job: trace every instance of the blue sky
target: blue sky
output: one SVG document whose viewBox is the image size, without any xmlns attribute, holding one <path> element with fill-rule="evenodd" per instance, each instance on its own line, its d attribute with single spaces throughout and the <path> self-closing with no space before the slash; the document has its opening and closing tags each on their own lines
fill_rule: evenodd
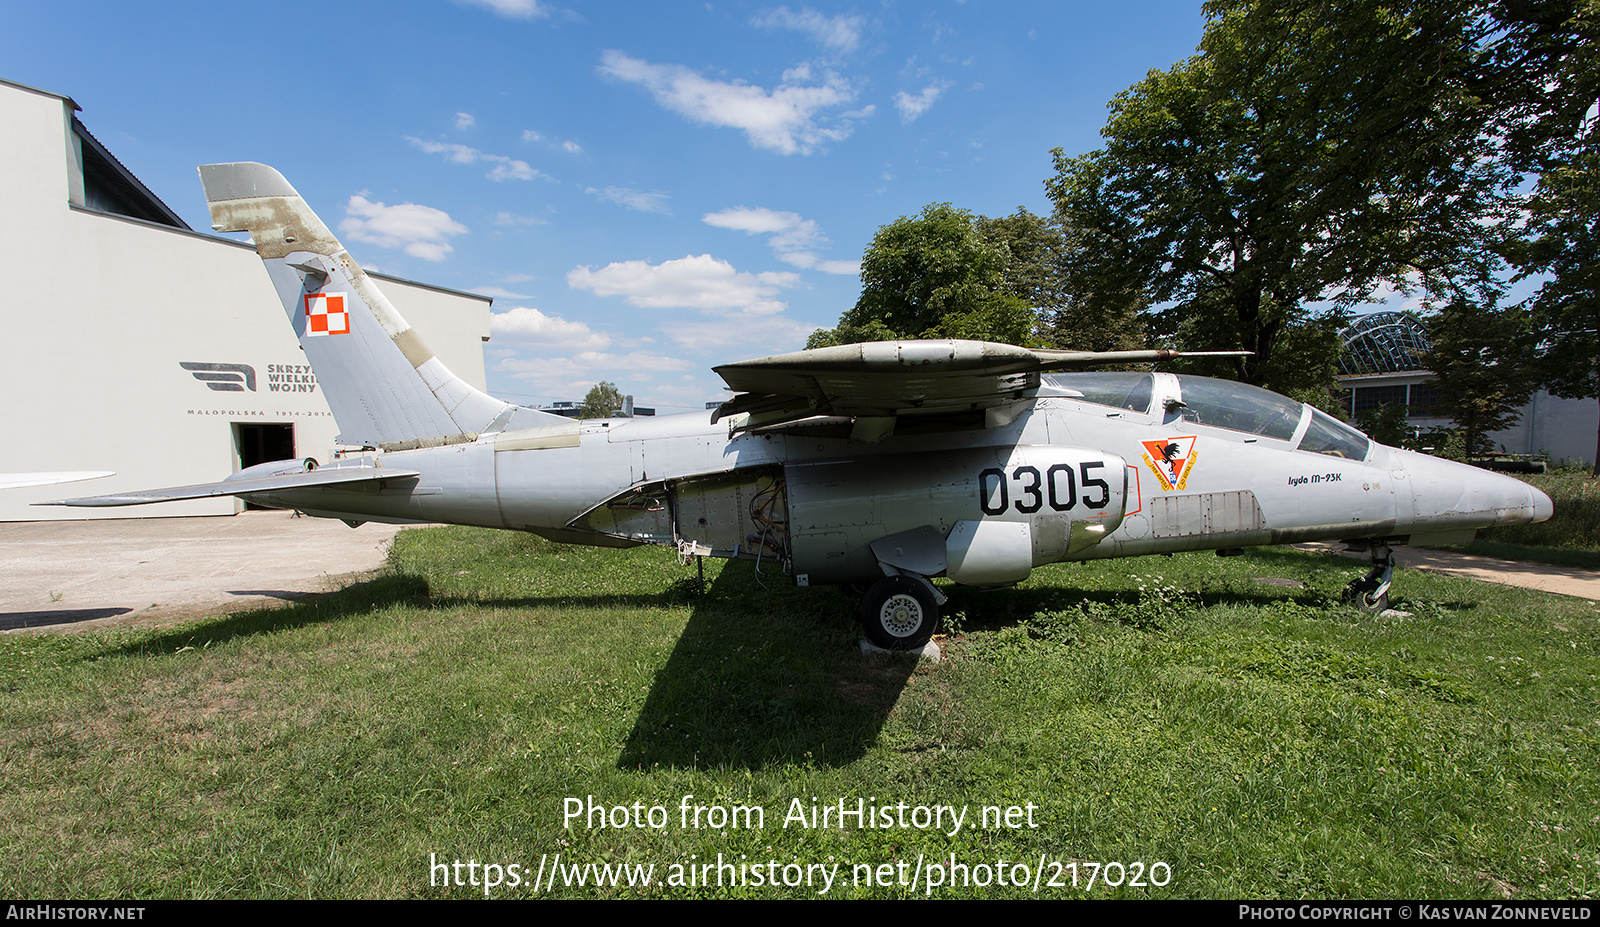
<svg viewBox="0 0 1600 927">
<path fill-rule="evenodd" d="M 73 97 L 88 128 L 195 229 L 210 227 L 194 165 L 216 161 L 259 160 L 281 169 L 363 264 L 399 276 L 494 296 L 493 339 L 485 346 L 490 392 L 525 405 L 580 398 L 602 378 L 664 413 L 694 409 L 726 395 L 712 365 L 799 349 L 811 328 L 832 326 L 859 294 L 856 264 L 878 227 L 940 201 L 990 215 L 1050 209 L 1043 190 L 1055 146 L 1075 155 L 1097 147 L 1109 99 L 1145 75 L 1192 54 L 1204 27 L 1199 2 L 612 3 L 475 0 L 455 2 L 89 3 L 9 3 L 0 37 L 0 77 Z"/>
</svg>

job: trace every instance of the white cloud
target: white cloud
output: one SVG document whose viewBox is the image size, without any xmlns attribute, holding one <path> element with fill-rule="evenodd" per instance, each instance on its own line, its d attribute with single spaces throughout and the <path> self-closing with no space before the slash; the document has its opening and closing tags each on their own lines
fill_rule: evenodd
<svg viewBox="0 0 1600 927">
<path fill-rule="evenodd" d="M 622 355 L 591 352 L 575 354 L 573 359 L 581 363 L 606 364 L 631 370 L 653 372 L 682 370 L 693 368 L 695 364 L 684 359 L 659 355 L 653 355 L 637 351 Z"/>
<path fill-rule="evenodd" d="M 456 2 L 464 5 L 481 7 L 503 17 L 511 19 L 534 20 L 545 18 L 550 15 L 550 10 L 536 0 L 456 0 Z"/>
<path fill-rule="evenodd" d="M 475 118 L 472 114 L 464 112 L 457 112 L 455 115 L 455 129 L 462 130 L 474 127 L 476 123 Z"/>
<path fill-rule="evenodd" d="M 904 124 L 909 124 L 929 109 L 951 84 L 947 82 L 936 82 L 924 88 L 919 95 L 913 96 L 903 91 L 895 93 L 894 102 Z"/>
<path fill-rule="evenodd" d="M 787 304 L 776 299 L 778 289 L 798 284 L 798 275 L 786 272 L 749 273 L 737 271 L 728 263 L 703 253 L 652 265 L 645 261 L 614 262 L 598 270 L 588 266 L 580 266 L 569 272 L 566 279 L 570 288 L 590 290 L 601 296 L 624 296 L 631 305 L 643 308 L 692 308 L 718 315 L 770 316 L 782 312 Z"/>
<path fill-rule="evenodd" d="M 810 154 L 828 142 L 841 140 L 849 135 L 853 126 L 846 120 L 827 126 L 819 121 L 822 111 L 854 101 L 856 93 L 844 79 L 830 72 L 815 84 L 807 66 L 793 69 L 784 75 L 784 82 L 770 92 L 758 86 L 712 80 L 684 66 L 652 64 L 611 49 L 602 53 L 601 74 L 645 87 L 661 105 L 698 123 L 742 129 L 753 146 L 788 154 Z"/>
<path fill-rule="evenodd" d="M 497 299 L 523 299 L 528 298 L 526 294 L 517 293 L 498 286 L 482 286 L 471 288 L 470 292 Z"/>
<path fill-rule="evenodd" d="M 531 180 L 540 176 L 548 176 L 530 166 L 527 162 L 505 156 L 486 153 L 466 145 L 426 140 L 411 136 L 404 136 L 410 144 L 426 153 L 443 155 L 450 162 L 460 164 L 484 162 L 494 165 L 485 176 L 494 181 L 515 180 Z"/>
<path fill-rule="evenodd" d="M 517 226 L 526 226 L 542 224 L 548 224 L 548 220 L 538 217 L 515 214 L 505 211 L 496 212 L 492 220 L 494 225 L 506 227 Z"/>
<path fill-rule="evenodd" d="M 504 312 L 492 313 L 490 321 L 492 336 L 503 341 L 519 342 L 545 350 L 592 351 L 604 348 L 611 344 L 611 336 L 602 332 L 596 332 L 583 322 L 569 321 L 558 316 L 544 314 L 536 308 L 517 307 Z"/>
<path fill-rule="evenodd" d="M 572 139 L 560 140 L 548 137 L 533 129 L 524 129 L 521 134 L 522 141 L 533 143 L 544 143 L 550 148 L 558 148 L 570 154 L 582 153 L 583 149 L 581 144 Z"/>
<path fill-rule="evenodd" d="M 743 231 L 749 235 L 770 234 L 769 244 L 780 259 L 794 266 L 808 268 L 816 265 L 817 257 L 811 249 L 829 245 L 815 221 L 805 219 L 794 212 L 782 212 L 764 208 L 736 207 L 703 216 L 703 221 L 713 226 Z"/>
<path fill-rule="evenodd" d="M 762 319 L 760 326 L 732 324 L 728 321 L 672 321 L 660 325 L 661 331 L 678 344 L 723 349 L 739 346 L 760 346 L 751 350 L 766 355 L 798 350 L 812 331 L 820 327 L 781 317 Z"/>
<path fill-rule="evenodd" d="M 493 156 L 486 156 L 486 160 L 493 160 L 497 164 L 486 176 L 490 179 L 498 182 L 510 179 L 521 180 L 531 180 L 540 174 L 524 161 Z"/>
<path fill-rule="evenodd" d="M 703 221 L 713 226 L 743 231 L 749 234 L 781 234 L 806 246 L 822 239 L 815 221 L 804 219 L 794 212 L 782 212 L 764 208 L 735 207 L 703 216 Z"/>
<path fill-rule="evenodd" d="M 670 215 L 670 210 L 665 201 L 670 198 L 668 194 L 660 193 L 647 193 L 630 188 L 613 186 L 608 186 L 602 189 L 590 187 L 585 192 L 595 195 L 604 201 L 623 206 L 637 211 Z"/>
<path fill-rule="evenodd" d="M 407 254 L 430 261 L 440 261 L 453 250 L 447 239 L 452 236 L 468 232 L 468 228 L 454 221 L 444 211 L 417 204 L 407 203 L 391 206 L 368 200 L 363 193 L 353 194 L 346 206 L 347 217 L 339 224 L 340 231 L 350 238 L 389 248 L 402 248 Z"/>
<path fill-rule="evenodd" d="M 753 20 L 753 25 L 769 29 L 782 28 L 804 33 L 828 49 L 839 52 L 847 53 L 855 51 L 861 41 L 864 18 L 860 16 L 826 16 L 806 7 L 796 14 L 785 6 L 771 11 Z"/>
<path fill-rule="evenodd" d="M 570 357 L 536 358 L 521 356 L 507 356 L 495 365 L 495 369 L 534 386 L 542 395 L 581 399 L 595 383 L 605 379 L 618 383 L 625 393 L 635 392 L 637 383 L 650 381 L 655 374 L 693 369 L 696 365 L 686 360 L 636 351 L 625 354 L 606 353 L 598 351 L 582 351 Z"/>
<path fill-rule="evenodd" d="M 426 141 L 412 136 L 405 136 L 407 141 L 424 152 L 442 154 L 449 162 L 461 164 L 470 164 L 480 159 L 482 154 L 479 150 L 462 144 Z"/>
<path fill-rule="evenodd" d="M 793 266 L 836 274 L 859 274 L 859 262 L 822 261 L 813 249 L 826 248 L 830 243 L 814 220 L 805 219 L 796 213 L 762 208 L 737 207 L 703 215 L 703 221 L 713 226 L 737 230 L 753 235 L 764 234 L 770 235 L 769 243 L 779 259 Z"/>
</svg>

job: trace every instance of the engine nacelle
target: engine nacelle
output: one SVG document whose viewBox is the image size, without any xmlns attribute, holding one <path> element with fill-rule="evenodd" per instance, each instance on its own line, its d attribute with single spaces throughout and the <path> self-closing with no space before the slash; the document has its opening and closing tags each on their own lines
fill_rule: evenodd
<svg viewBox="0 0 1600 927">
<path fill-rule="evenodd" d="M 318 463 L 314 458 L 307 457 L 302 459 L 290 459 L 261 463 L 240 470 L 224 478 L 223 482 L 273 476 L 288 475 L 317 469 Z"/>
<path fill-rule="evenodd" d="M 849 583 L 882 577 L 885 567 L 925 575 L 945 574 L 959 582 L 982 587 L 1020 582 L 1034 566 L 1064 560 L 1108 537 L 1121 523 L 1126 503 L 1126 465 L 1122 458 L 1099 450 L 1028 445 L 790 463 L 785 466 L 792 562 L 796 581 L 803 584 Z"/>
</svg>

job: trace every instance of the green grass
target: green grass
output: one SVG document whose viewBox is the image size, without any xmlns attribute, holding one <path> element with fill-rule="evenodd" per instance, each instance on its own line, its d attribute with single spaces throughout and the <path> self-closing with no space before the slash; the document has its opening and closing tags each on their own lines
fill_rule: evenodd
<svg viewBox="0 0 1600 927">
<path fill-rule="evenodd" d="M 830 589 L 794 589 L 770 574 L 763 590 L 748 564 L 707 564 L 708 594 L 697 596 L 692 571 L 661 550 L 604 551 L 559 547 L 528 536 L 463 529 L 416 529 L 399 534 L 387 575 L 310 602 L 153 632 L 13 634 L 0 637 L 0 890 L 11 897 L 478 897 L 484 889 L 430 885 L 430 859 L 529 867 L 545 863 L 656 865 L 651 887 L 498 887 L 495 897 L 814 897 L 816 888 L 664 886 L 673 866 L 714 862 L 840 865 L 831 897 L 923 897 L 930 888 L 876 884 L 877 867 L 953 859 L 979 880 L 999 863 L 1047 868 L 1037 897 L 1594 897 L 1600 889 L 1600 679 L 1600 608 L 1589 602 L 1401 570 L 1394 602 L 1412 618 L 1378 618 L 1337 605 L 1337 591 L 1360 569 L 1338 558 L 1267 549 L 1224 560 L 1205 554 L 1048 567 L 1006 593 L 950 589 L 953 633 L 938 666 L 859 654 L 850 601 Z M 784 827 L 786 811 L 840 801 L 968 808 L 969 824 L 953 836 L 926 828 Z M 660 807 L 666 827 L 563 827 L 564 801 L 591 797 L 605 807 Z M 684 805 L 762 808 L 765 827 L 683 827 Z M 1093 863 L 1156 868 L 1161 886 L 1085 886 Z M 933 897 L 1036 897 L 1031 887 L 934 887 Z M 972 826 L 984 807 L 1015 810 L 1011 825 Z"/>
<path fill-rule="evenodd" d="M 1541 523 L 1488 529 L 1481 532 L 1475 541 L 1457 548 L 1467 552 L 1505 559 L 1540 562 L 1600 570 L 1600 482 L 1592 478 L 1587 470 L 1565 469 L 1542 474 L 1516 475 L 1521 479 L 1544 491 L 1554 502 L 1553 518 Z"/>
</svg>

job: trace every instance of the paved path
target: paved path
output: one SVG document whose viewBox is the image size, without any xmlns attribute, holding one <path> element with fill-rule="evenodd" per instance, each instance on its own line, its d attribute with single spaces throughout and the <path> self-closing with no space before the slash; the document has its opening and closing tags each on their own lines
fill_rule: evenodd
<svg viewBox="0 0 1600 927">
<path fill-rule="evenodd" d="M 337 520 L 293 516 L 285 511 L 253 511 L 233 516 L 0 523 L 0 634 L 27 627 L 90 628 L 109 624 L 145 626 L 201 614 L 234 611 L 331 590 L 381 566 L 397 526 L 368 523 L 354 530 Z"/>
<path fill-rule="evenodd" d="M 1496 559 L 1482 556 L 1424 548 L 1398 547 L 1393 549 L 1399 565 L 1434 572 L 1595 600 L 1600 600 L 1600 573 L 1588 569 Z M 1365 561 L 1369 559 L 1365 552 L 1345 552 L 1341 543 L 1314 543 L 1297 545 L 1300 549 L 1342 554 Z"/>
</svg>

